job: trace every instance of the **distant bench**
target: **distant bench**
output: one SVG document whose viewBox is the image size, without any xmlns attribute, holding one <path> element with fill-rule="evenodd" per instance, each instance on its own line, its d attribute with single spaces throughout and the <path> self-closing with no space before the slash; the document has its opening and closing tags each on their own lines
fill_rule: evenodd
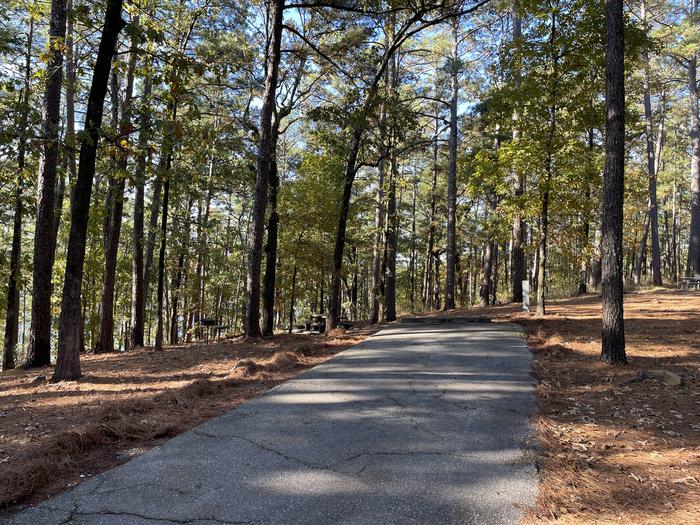
<svg viewBox="0 0 700 525">
<path fill-rule="evenodd" d="M 696 274 L 691 277 L 682 277 L 679 283 L 679 288 L 687 290 L 693 289 L 694 290 L 700 290 L 700 274 Z"/>
</svg>

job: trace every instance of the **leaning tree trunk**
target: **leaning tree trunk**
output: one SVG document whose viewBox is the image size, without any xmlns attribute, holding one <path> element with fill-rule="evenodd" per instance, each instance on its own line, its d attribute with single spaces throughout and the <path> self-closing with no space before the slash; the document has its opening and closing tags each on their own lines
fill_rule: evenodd
<svg viewBox="0 0 700 525">
<path fill-rule="evenodd" d="M 49 30 L 48 57 L 43 105 L 42 144 L 39 174 L 37 185 L 37 211 L 34 240 L 32 292 L 32 314 L 30 335 L 25 366 L 30 367 L 42 367 L 50 364 L 52 271 L 54 262 L 53 237 L 55 198 L 59 143 L 61 93 L 63 74 L 63 44 L 66 28 L 66 0 L 52 0 Z"/>
<path fill-rule="evenodd" d="M 284 0 L 273 0 L 270 4 L 269 18 L 273 22 L 268 51 L 266 76 L 260 120 L 260 138 L 258 148 L 255 191 L 252 214 L 252 230 L 249 243 L 248 270 L 246 285 L 247 302 L 246 306 L 245 335 L 251 337 L 261 336 L 260 321 L 260 284 L 265 217 L 268 195 L 268 189 L 271 165 L 270 160 L 272 141 L 272 118 L 276 100 L 276 93 L 281 51 L 281 41 L 283 21 Z"/>
<path fill-rule="evenodd" d="M 364 127 L 358 126 L 354 131 L 348 160 L 346 168 L 340 209 L 339 220 L 336 235 L 334 249 L 330 296 L 326 328 L 328 332 L 337 327 L 340 314 L 341 299 L 340 294 L 342 260 L 344 251 L 346 230 L 353 184 L 356 173 L 356 163 Z"/>
<path fill-rule="evenodd" d="M 103 31 L 95 64 L 85 119 L 85 132 L 81 139 L 78 175 L 71 201 L 71 224 L 66 262 L 58 346 L 58 357 L 52 381 L 77 379 L 81 376 L 79 356 L 81 347 L 81 290 L 89 209 L 104 103 L 112 61 L 115 51 L 118 35 L 125 23 L 121 16 L 122 0 L 108 0 Z"/>
<path fill-rule="evenodd" d="M 458 33 L 459 23 L 459 18 L 455 17 L 452 22 L 453 26 L 453 36 L 450 75 L 451 90 L 450 111 L 449 160 L 447 183 L 447 237 L 445 283 L 445 293 L 444 310 L 455 309 L 455 263 L 457 255 L 456 234 L 457 152 L 457 115 L 459 92 L 459 58 L 458 53 L 459 37 Z"/>
<path fill-rule="evenodd" d="M 623 311 L 623 263 L 622 240 L 624 189 L 624 165 L 625 127 L 624 114 L 625 106 L 624 71 L 623 0 L 606 0 L 606 108 L 605 163 L 603 187 L 602 226 L 602 296 L 603 302 L 602 317 L 603 321 L 601 359 L 609 363 L 620 364 L 626 363 Z"/>
<path fill-rule="evenodd" d="M 29 107 L 29 94 L 31 79 L 31 54 L 34 32 L 33 17 L 30 16 L 25 59 L 25 72 L 23 89 L 20 96 L 20 114 L 18 119 L 19 137 L 17 160 L 17 178 L 15 192 L 15 205 L 13 223 L 13 231 L 10 260 L 10 273 L 8 281 L 7 298 L 7 308 L 4 339 L 4 349 L 2 369 L 6 371 L 15 367 L 15 348 L 18 342 L 19 324 L 19 292 L 20 288 L 22 220 L 23 210 L 23 183 L 25 164 Z"/>
</svg>

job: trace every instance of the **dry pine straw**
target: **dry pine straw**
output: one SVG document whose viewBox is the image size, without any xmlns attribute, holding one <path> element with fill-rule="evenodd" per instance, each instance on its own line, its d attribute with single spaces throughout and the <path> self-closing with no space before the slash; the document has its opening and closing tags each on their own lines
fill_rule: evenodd
<svg viewBox="0 0 700 525">
<path fill-rule="evenodd" d="M 168 347 L 160 353 L 145 349 L 119 354 L 87 355 L 82 358 L 83 378 L 76 382 L 50 384 L 44 379 L 52 374 L 52 369 L 10 371 L 0 375 L 0 514 L 18 510 L 21 504 L 34 503 L 73 485 L 81 480 L 119 464 L 173 436 L 226 411 L 334 355 L 365 338 L 371 330 L 355 330 L 346 334 L 329 337 L 284 334 L 271 340 L 248 341 L 241 338 L 209 344 L 190 344 Z"/>
<path fill-rule="evenodd" d="M 628 367 L 611 367 L 597 361 L 600 345 L 600 299 L 593 295 L 552 303 L 544 320 L 519 312 L 512 306 L 491 308 L 485 311 L 497 320 L 512 320 L 524 325 L 534 357 L 533 370 L 539 381 L 534 425 L 540 445 L 540 492 L 536 508 L 525 521 L 550 524 L 700 524 L 700 294 L 660 290 L 625 296 Z M 84 357 L 85 378 L 76 383 L 30 385 L 37 372 L 11 371 L 0 378 L 0 502 L 14 510 L 18 501 L 34 502 L 74 484 L 83 475 L 92 475 L 228 409 L 315 364 L 367 336 L 367 332 L 323 340 L 298 335 L 254 343 L 239 340 L 219 344 L 178 346 L 157 354 L 147 349 L 133 353 Z M 686 385 L 674 388 L 655 380 L 627 383 L 642 368 L 665 368 L 683 375 Z"/>
<path fill-rule="evenodd" d="M 538 462 L 541 479 L 537 508 L 526 519 L 535 523 L 579 524 L 625 523 L 630 524 L 700 524 L 700 294 L 665 290 L 625 294 L 625 325 L 629 366 L 615 367 L 599 362 L 601 305 L 598 297 L 592 295 L 552 304 L 545 319 L 504 310 L 502 316 L 521 323 L 525 327 L 534 356 L 533 371 L 540 382 L 536 389 L 537 410 L 534 422 L 541 449 Z M 673 387 L 656 380 L 628 382 L 640 369 L 664 368 L 684 376 L 685 386 Z"/>
</svg>

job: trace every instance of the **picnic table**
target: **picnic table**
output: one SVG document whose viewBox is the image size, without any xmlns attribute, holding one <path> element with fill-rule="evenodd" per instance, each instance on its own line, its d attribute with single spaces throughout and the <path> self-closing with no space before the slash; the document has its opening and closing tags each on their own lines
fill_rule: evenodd
<svg viewBox="0 0 700 525">
<path fill-rule="evenodd" d="M 199 327 L 206 329 L 205 333 L 206 337 L 206 341 L 209 341 L 210 334 L 211 330 L 215 332 L 215 337 L 219 339 L 221 332 L 229 328 L 229 325 L 220 325 L 217 319 L 209 319 L 203 318 L 199 323 Z"/>
<path fill-rule="evenodd" d="M 700 274 L 695 274 L 694 276 L 682 277 L 679 283 L 679 288 L 687 290 L 700 290 Z"/>
</svg>

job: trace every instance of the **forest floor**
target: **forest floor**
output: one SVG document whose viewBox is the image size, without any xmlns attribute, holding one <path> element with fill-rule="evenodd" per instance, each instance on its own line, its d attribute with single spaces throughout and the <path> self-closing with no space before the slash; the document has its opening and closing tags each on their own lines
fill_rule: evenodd
<svg viewBox="0 0 700 525">
<path fill-rule="evenodd" d="M 538 381 L 534 422 L 541 449 L 538 464 L 541 478 L 538 505 L 527 520 L 534 523 L 579 524 L 626 523 L 641 524 L 700 524 L 700 293 L 657 289 L 632 293 L 625 294 L 625 326 L 629 366 L 610 366 L 599 361 L 601 333 L 601 300 L 596 294 L 549 303 L 546 318 L 540 319 L 513 306 L 500 306 L 465 311 L 467 315 L 488 314 L 495 321 L 514 321 L 524 326 L 533 355 L 533 370 Z M 642 369 L 665 369 L 681 375 L 686 383 L 682 386 L 670 386 L 656 379 L 632 381 Z"/>
<path fill-rule="evenodd" d="M 145 348 L 133 352 L 82 356 L 83 378 L 76 382 L 47 383 L 53 369 L 15 370 L 0 375 L 0 516 L 16 511 L 23 505 L 40 501 L 98 473 L 122 463 L 172 437 L 230 409 L 361 341 L 376 330 L 358 328 L 335 337 L 287 334 L 260 341 L 249 341 L 242 338 L 210 343 L 194 343 L 167 347 L 160 353 Z"/>
</svg>

